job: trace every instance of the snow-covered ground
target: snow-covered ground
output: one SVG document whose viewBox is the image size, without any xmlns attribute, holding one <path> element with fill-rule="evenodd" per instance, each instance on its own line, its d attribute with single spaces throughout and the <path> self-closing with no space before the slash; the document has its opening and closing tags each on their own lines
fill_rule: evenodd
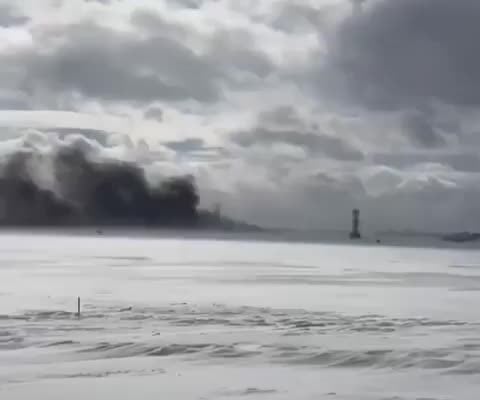
<svg viewBox="0 0 480 400">
<path fill-rule="evenodd" d="M 70 236 L 0 234 L 0 399 L 138 400 L 151 399 L 396 399 L 479 399 L 480 388 L 480 251 L 387 247 L 208 240 Z M 76 317 L 77 295 L 82 299 L 82 317 Z"/>
</svg>

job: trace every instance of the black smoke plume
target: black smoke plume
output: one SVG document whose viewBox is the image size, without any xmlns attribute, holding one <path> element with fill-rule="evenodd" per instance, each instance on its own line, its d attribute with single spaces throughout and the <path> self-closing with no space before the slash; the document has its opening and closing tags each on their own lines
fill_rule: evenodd
<svg viewBox="0 0 480 400">
<path fill-rule="evenodd" d="M 193 226 L 197 223 L 199 198 L 193 178 L 186 176 L 167 178 L 155 183 L 149 182 L 143 168 L 139 164 L 108 158 L 94 157 L 89 150 L 78 146 L 60 146 L 46 154 L 40 152 L 33 147 L 23 147 L 3 156 L 0 172 L 0 225 L 31 225 L 46 226 L 69 225 L 119 225 L 186 226 Z"/>
</svg>

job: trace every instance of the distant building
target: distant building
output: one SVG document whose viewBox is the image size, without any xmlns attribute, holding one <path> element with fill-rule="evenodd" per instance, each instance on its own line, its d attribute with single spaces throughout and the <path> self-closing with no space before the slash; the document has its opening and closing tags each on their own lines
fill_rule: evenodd
<svg viewBox="0 0 480 400">
<path fill-rule="evenodd" d="M 360 229 L 359 224 L 359 216 L 360 212 L 359 209 L 354 209 L 352 212 L 352 229 L 350 235 L 350 239 L 360 239 L 361 237 Z"/>
</svg>

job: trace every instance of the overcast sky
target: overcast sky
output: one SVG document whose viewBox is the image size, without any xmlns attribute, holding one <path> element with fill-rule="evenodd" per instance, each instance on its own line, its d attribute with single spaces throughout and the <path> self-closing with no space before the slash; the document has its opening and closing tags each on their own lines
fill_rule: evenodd
<svg viewBox="0 0 480 400">
<path fill-rule="evenodd" d="M 23 141 L 38 140 L 30 128 L 82 134 L 106 147 L 107 152 L 136 158 L 153 170 L 187 172 L 196 175 L 205 207 L 220 202 L 224 213 L 263 225 L 318 229 L 349 228 L 351 208 L 360 207 L 365 227 L 372 229 L 411 229 L 427 231 L 480 230 L 480 54 L 477 43 L 480 36 L 480 0 L 37 0 L 0 0 L 0 124 L 2 128 L 1 155 L 7 152 L 20 134 Z M 106 132 L 121 133 L 124 137 L 108 138 Z"/>
</svg>

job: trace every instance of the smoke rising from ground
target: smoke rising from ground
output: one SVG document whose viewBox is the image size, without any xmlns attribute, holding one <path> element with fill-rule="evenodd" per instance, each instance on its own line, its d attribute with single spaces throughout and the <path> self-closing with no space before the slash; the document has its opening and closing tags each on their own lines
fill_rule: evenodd
<svg viewBox="0 0 480 400">
<path fill-rule="evenodd" d="M 197 220 L 197 207 L 199 200 L 194 180 L 188 176 L 166 177 L 155 182 L 148 181 L 144 167 L 136 162 L 105 155 L 100 144 L 80 136 L 75 136 L 65 139 L 54 139 L 38 133 L 36 135 L 19 139 L 0 153 L 0 225 L 112 225 L 193 226 Z"/>
</svg>

